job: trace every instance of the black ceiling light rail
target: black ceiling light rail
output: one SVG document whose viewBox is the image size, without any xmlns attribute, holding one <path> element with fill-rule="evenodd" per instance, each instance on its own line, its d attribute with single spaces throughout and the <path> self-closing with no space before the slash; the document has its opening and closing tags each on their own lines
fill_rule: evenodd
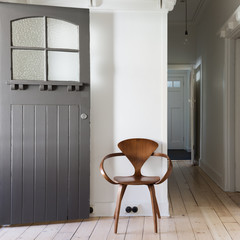
<svg viewBox="0 0 240 240">
<path fill-rule="evenodd" d="M 188 14 L 187 9 L 187 0 L 185 0 L 185 34 L 187 37 L 188 33 L 188 22 L 187 18 Z"/>
</svg>

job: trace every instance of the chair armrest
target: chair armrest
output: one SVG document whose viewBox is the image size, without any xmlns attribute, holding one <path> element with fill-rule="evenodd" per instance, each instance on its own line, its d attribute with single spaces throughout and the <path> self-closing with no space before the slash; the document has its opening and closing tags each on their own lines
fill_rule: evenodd
<svg viewBox="0 0 240 240">
<path fill-rule="evenodd" d="M 112 180 L 106 173 L 104 169 L 104 161 L 107 159 L 118 156 L 126 156 L 122 153 L 114 153 L 110 154 L 107 154 L 109 155 L 105 156 L 101 162 L 100 167 L 100 171 L 102 175 L 106 180 L 112 184 L 118 184 L 118 183 Z"/>
<path fill-rule="evenodd" d="M 172 171 L 173 166 L 171 160 L 168 155 L 161 153 L 153 153 L 152 156 L 164 157 L 165 158 L 168 160 L 168 167 L 167 171 L 163 177 L 164 178 L 162 178 L 157 182 L 154 184 L 159 184 L 164 182 L 170 175 Z"/>
</svg>

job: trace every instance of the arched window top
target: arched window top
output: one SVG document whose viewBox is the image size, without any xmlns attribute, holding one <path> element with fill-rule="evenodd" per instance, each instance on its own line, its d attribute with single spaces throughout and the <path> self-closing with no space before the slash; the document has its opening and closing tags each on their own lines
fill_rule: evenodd
<svg viewBox="0 0 240 240">
<path fill-rule="evenodd" d="M 12 46 L 17 47 L 26 47 L 49 48 L 55 48 L 72 49 L 79 50 L 79 26 L 66 21 L 48 17 L 30 17 L 28 18 L 20 19 L 12 21 L 11 26 L 12 32 Z"/>
<path fill-rule="evenodd" d="M 42 17 L 33 17 L 31 18 L 26 18 L 12 21 L 11 25 L 12 33 L 12 46 L 21 47 L 45 47 L 45 25 L 44 18 Z"/>
<path fill-rule="evenodd" d="M 76 25 L 62 20 L 51 18 L 47 18 L 47 36 L 48 34 L 47 42 L 49 48 L 58 48 L 75 49 L 79 49 L 79 26 Z"/>
</svg>

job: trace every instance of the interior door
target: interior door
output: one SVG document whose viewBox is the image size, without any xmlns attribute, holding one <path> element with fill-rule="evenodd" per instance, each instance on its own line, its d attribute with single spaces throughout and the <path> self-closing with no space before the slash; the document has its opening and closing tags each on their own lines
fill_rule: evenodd
<svg viewBox="0 0 240 240">
<path fill-rule="evenodd" d="M 184 90 L 183 84 L 184 82 L 184 77 L 182 76 L 173 76 L 169 75 L 168 80 L 168 149 L 184 149 L 184 96 L 183 92 Z"/>
<path fill-rule="evenodd" d="M 16 224 L 84 218 L 88 217 L 89 211 L 89 95 L 90 90 L 89 57 L 89 14 L 88 10 L 65 8 L 24 5 L 20 4 L 0 3 L 0 139 L 1 143 L 0 176 L 0 224 Z"/>
</svg>

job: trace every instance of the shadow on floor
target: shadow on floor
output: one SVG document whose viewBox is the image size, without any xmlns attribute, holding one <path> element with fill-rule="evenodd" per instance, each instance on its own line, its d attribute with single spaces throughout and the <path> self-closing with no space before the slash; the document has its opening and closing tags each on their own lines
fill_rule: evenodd
<svg viewBox="0 0 240 240">
<path fill-rule="evenodd" d="M 168 156 L 169 156 L 171 160 L 191 160 L 191 152 L 187 152 L 187 151 L 182 149 L 178 150 L 174 150 L 170 149 L 172 150 L 168 150 Z"/>
</svg>

